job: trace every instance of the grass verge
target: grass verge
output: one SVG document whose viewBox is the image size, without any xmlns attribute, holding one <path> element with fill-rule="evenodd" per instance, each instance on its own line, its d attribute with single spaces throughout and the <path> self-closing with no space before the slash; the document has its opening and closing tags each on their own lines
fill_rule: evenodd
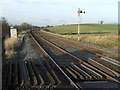
<svg viewBox="0 0 120 90">
<path fill-rule="evenodd" d="M 120 48 L 118 48 L 119 42 L 118 43 L 118 38 L 120 38 L 118 35 L 87 35 L 89 36 L 85 35 L 81 35 L 80 37 L 80 41 L 88 43 L 97 45 L 107 48 L 114 49 L 120 49 Z M 74 40 L 77 40 L 78 36 L 76 35 L 60 35 L 60 36 Z"/>
<path fill-rule="evenodd" d="M 19 46 L 19 39 L 17 38 L 6 38 L 4 42 L 5 50 L 5 60 L 11 60 L 16 53 L 17 53 L 16 48 L 20 47 Z"/>
<path fill-rule="evenodd" d="M 12 38 L 10 37 L 5 39 L 4 42 L 5 52 L 4 59 L 7 61 L 12 60 L 15 56 L 17 52 L 17 48 L 20 46 L 20 42 L 24 33 L 26 32 L 24 31 L 20 32 L 19 31 L 18 38 Z"/>
</svg>

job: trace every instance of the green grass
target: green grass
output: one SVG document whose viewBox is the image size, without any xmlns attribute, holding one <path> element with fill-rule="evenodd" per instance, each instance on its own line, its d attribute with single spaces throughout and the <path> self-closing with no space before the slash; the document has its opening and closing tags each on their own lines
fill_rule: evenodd
<svg viewBox="0 0 120 90">
<path fill-rule="evenodd" d="M 81 24 L 80 27 L 80 33 L 85 33 L 100 32 L 109 32 L 114 33 L 118 32 L 118 25 L 116 24 Z M 74 25 L 69 25 L 61 26 L 63 25 L 59 26 L 52 27 L 50 28 L 46 28 L 49 29 L 51 32 L 56 33 L 77 33 L 77 24 L 72 24 Z"/>
</svg>

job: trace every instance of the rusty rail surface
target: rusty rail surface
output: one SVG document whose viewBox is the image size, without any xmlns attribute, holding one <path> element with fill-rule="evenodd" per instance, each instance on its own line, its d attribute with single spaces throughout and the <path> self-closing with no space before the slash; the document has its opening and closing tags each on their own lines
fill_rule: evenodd
<svg viewBox="0 0 120 90">
<path fill-rule="evenodd" d="M 54 36 L 50 34 L 49 35 L 51 36 L 60 40 L 61 40 L 74 44 L 83 46 L 88 48 L 94 50 L 108 54 L 112 55 L 113 56 L 120 56 L 119 54 L 117 54 L 109 52 L 99 49 L 92 47 L 89 46 L 84 44 L 78 43 L 68 40 L 66 40 L 62 38 Z M 86 50 L 84 51 L 91 53 L 89 52 L 91 51 Z M 47 34 L 49 33 L 44 31 L 43 33 L 47 33 Z M 96 53 L 91 52 L 92 53 L 94 54 Z M 102 57 L 104 57 L 103 55 Z M 41 32 L 42 32 L 42 31 L 41 30 Z M 79 49 L 80 49 L 80 48 L 79 47 Z M 99 56 L 99 55 L 98 54 L 98 56 Z M 100 56 L 101 56 L 101 55 L 100 54 Z"/>
</svg>

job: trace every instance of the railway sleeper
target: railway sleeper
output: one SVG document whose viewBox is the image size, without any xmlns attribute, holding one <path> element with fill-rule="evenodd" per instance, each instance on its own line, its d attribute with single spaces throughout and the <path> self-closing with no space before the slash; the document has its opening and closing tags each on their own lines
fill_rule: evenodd
<svg viewBox="0 0 120 90">
<path fill-rule="evenodd" d="M 40 81 L 40 86 L 44 86 L 46 84 L 45 81 L 42 76 L 38 69 L 38 66 L 36 64 L 34 68 L 36 69 L 36 72 Z"/>
<path fill-rule="evenodd" d="M 69 77 L 70 78 L 73 80 L 75 80 L 77 79 L 73 76 L 75 75 L 71 75 L 74 74 L 68 71 L 70 70 L 66 68 L 68 67 L 61 67 L 62 69 Z"/>
<path fill-rule="evenodd" d="M 14 69 L 13 67 L 14 71 L 14 76 L 13 79 L 14 77 L 13 85 L 16 86 L 19 84 L 18 79 L 18 65 L 17 60 L 14 64 Z"/>
<path fill-rule="evenodd" d="M 75 80 L 79 79 L 78 78 L 76 74 L 71 71 L 67 66 L 66 68 L 65 68 L 67 72 L 69 72 L 72 77 L 74 77 Z"/>
<path fill-rule="evenodd" d="M 91 59 L 90 58 L 87 62 L 96 67 L 102 71 L 103 71 L 108 74 L 114 77 L 116 77 L 116 76 L 111 70 L 99 63 Z"/>
<path fill-rule="evenodd" d="M 116 67 L 117 65 L 120 69 L 120 62 L 117 60 L 111 59 L 113 58 L 106 57 L 104 58 L 100 58 L 102 59 L 115 65 Z"/>
<path fill-rule="evenodd" d="M 85 68 L 89 71 L 89 74 L 90 72 L 92 76 L 93 75 L 97 77 L 99 79 L 103 79 L 104 77 L 98 73 L 84 65 L 80 65 Z"/>
<path fill-rule="evenodd" d="M 35 67 L 33 68 L 35 68 L 37 73 L 38 73 L 38 76 L 40 80 L 40 86 L 48 85 L 48 81 L 45 81 L 47 80 L 43 78 L 45 77 L 42 77 L 46 75 L 43 75 L 43 73 L 41 69 L 44 68 L 40 65 L 41 61 L 40 63 L 37 59 L 36 61 L 33 61 L 33 63 Z M 46 84 L 46 82 L 47 82 L 47 83 Z"/>
<path fill-rule="evenodd" d="M 33 69 L 35 75 L 38 83 L 36 84 L 39 85 L 43 85 L 44 83 L 44 82 L 39 73 L 36 67 L 33 63 L 34 62 L 30 62 Z"/>
<path fill-rule="evenodd" d="M 84 80 L 84 77 L 81 75 L 75 70 L 70 66 L 68 68 L 77 76 L 77 80 Z"/>
<path fill-rule="evenodd" d="M 50 65 L 54 72 L 57 76 L 61 82 L 61 85 L 70 85 L 70 81 L 65 77 L 63 73 L 62 74 L 60 70 L 59 72 L 59 70 L 54 64 L 50 64 Z M 60 66 L 63 70 L 64 72 L 64 67 L 62 66 Z"/>
<path fill-rule="evenodd" d="M 76 70 L 81 74 L 83 75 L 86 80 L 92 80 L 92 77 L 79 67 L 74 64 L 72 65 L 75 67 L 75 71 Z"/>
<path fill-rule="evenodd" d="M 49 85 L 52 85 L 50 86 L 55 85 L 55 81 L 46 68 L 42 63 L 40 66 L 44 67 L 42 68 L 48 78 L 49 82 Z"/>
<path fill-rule="evenodd" d="M 71 66 L 68 67 L 77 75 L 79 80 L 85 80 L 85 79 L 76 69 L 75 71 L 76 68 L 75 67 L 71 65 Z"/>
<path fill-rule="evenodd" d="M 21 59 L 21 68 L 20 68 L 22 72 L 20 72 L 22 75 L 23 81 L 21 82 L 24 82 L 20 84 L 23 86 L 30 86 L 31 85 L 29 73 L 27 66 L 27 62 L 26 61 L 22 61 Z"/>
<path fill-rule="evenodd" d="M 18 61 L 18 78 L 19 86 L 22 86 L 24 82 L 24 78 L 23 74 L 24 70 L 22 70 L 22 65 L 23 67 L 22 62 L 23 61 Z"/>
<path fill-rule="evenodd" d="M 109 68 L 115 72 L 117 73 L 115 74 L 119 77 L 120 76 L 119 72 L 120 74 L 120 70 L 119 67 L 111 63 L 101 59 L 93 59 L 96 61 L 100 63 Z"/>
<path fill-rule="evenodd" d="M 73 62 L 73 60 L 67 59 L 65 59 L 65 62 L 63 58 L 61 59 L 56 58 L 55 61 L 56 59 L 57 63 L 69 63 Z"/>
<path fill-rule="evenodd" d="M 9 70 L 8 75 L 7 82 L 8 80 L 7 85 L 7 86 L 11 86 L 12 82 L 11 81 L 12 74 L 11 76 L 12 72 L 12 63 L 10 62 L 9 68 L 8 72 Z"/>
<path fill-rule="evenodd" d="M 79 64 L 75 64 L 79 67 L 91 76 L 93 79 L 98 80 L 102 79 L 103 77 L 91 69 L 90 69 L 85 66 L 81 64 L 82 65 Z"/>
<path fill-rule="evenodd" d="M 50 65 L 46 62 L 46 65 L 44 65 L 47 69 L 48 71 L 56 82 L 56 84 L 60 85 L 61 83 L 61 82 L 58 77 L 53 70 Z"/>
<path fill-rule="evenodd" d="M 38 84 L 37 81 L 36 77 L 33 70 L 31 65 L 29 61 L 26 62 L 28 63 L 26 63 L 28 71 L 30 78 L 31 85 L 37 85 Z"/>
<path fill-rule="evenodd" d="M 44 86 L 46 85 L 50 85 L 48 84 L 50 83 L 48 78 L 43 68 L 44 68 L 43 65 L 40 65 L 43 63 L 39 62 L 38 65 L 35 65 L 37 69 L 38 70 L 40 75 L 41 75 L 41 79 L 42 78 L 44 82 Z"/>
<path fill-rule="evenodd" d="M 3 77 L 5 79 L 2 80 L 3 86 L 6 86 L 7 81 L 8 83 L 7 77 L 8 79 L 9 67 L 10 63 L 7 63 L 5 66 L 6 68 L 4 72 Z"/>
</svg>

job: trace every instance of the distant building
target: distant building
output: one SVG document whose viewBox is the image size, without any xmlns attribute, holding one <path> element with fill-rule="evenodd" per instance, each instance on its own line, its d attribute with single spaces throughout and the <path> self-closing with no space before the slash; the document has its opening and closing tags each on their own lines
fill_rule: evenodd
<svg viewBox="0 0 120 90">
<path fill-rule="evenodd" d="M 12 25 L 10 28 L 10 33 L 11 37 L 17 38 L 17 28 L 14 28 Z"/>
</svg>

